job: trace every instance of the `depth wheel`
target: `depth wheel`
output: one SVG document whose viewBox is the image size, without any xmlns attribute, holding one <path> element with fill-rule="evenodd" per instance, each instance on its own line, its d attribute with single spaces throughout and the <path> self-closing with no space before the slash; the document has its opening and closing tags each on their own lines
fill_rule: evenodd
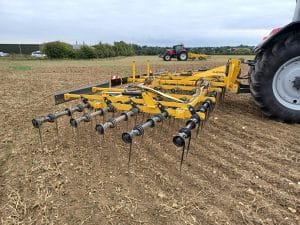
<svg viewBox="0 0 300 225">
<path fill-rule="evenodd" d="M 283 39 L 272 47 L 259 54 L 256 58 L 257 61 L 254 68 L 250 71 L 251 75 L 250 90 L 256 104 L 262 111 L 266 115 L 280 121 L 291 123 L 300 123 L 300 34 L 290 34 L 287 38 Z"/>
</svg>

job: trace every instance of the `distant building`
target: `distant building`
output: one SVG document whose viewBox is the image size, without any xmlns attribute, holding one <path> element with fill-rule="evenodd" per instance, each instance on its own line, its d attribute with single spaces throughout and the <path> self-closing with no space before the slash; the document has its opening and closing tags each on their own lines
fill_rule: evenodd
<svg viewBox="0 0 300 225">
<path fill-rule="evenodd" d="M 11 54 L 30 54 L 34 51 L 36 51 L 40 50 L 40 45 L 38 44 L 0 44 L 0 52 L 5 52 Z"/>
</svg>

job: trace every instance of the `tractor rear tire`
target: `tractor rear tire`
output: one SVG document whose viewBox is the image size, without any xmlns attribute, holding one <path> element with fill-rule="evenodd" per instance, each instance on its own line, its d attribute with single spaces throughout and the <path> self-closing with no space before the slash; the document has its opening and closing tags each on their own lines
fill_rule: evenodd
<svg viewBox="0 0 300 225">
<path fill-rule="evenodd" d="M 249 69 L 250 77 L 250 90 L 256 104 L 262 111 L 267 116 L 279 121 L 290 123 L 300 123 L 300 89 L 299 85 L 300 75 L 300 33 L 295 34 L 291 33 L 288 37 L 281 40 L 269 49 L 259 53 L 256 57 L 256 63 L 254 67 Z"/>
<path fill-rule="evenodd" d="M 178 60 L 181 61 L 187 61 L 188 57 L 187 52 L 181 52 L 178 56 Z"/>
<path fill-rule="evenodd" d="M 170 61 L 171 59 L 171 55 L 167 54 L 163 56 L 163 60 L 166 61 Z"/>
</svg>

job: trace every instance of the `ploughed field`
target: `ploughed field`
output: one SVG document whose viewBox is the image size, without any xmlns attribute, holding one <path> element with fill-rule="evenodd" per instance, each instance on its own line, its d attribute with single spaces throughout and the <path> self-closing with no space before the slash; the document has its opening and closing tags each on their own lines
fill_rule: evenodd
<svg viewBox="0 0 300 225">
<path fill-rule="evenodd" d="M 213 56 L 204 61 L 166 62 L 157 57 L 135 57 L 85 61 L 67 60 L 16 60 L 4 59 L 0 60 L 1 125 L 0 178 L 0 212 L 1 224 L 204 224 L 280 224 L 293 225 L 300 224 L 300 125 L 292 125 L 275 122 L 263 116 L 252 100 L 250 94 L 226 94 L 225 102 L 220 103 L 198 137 L 193 136 L 188 157 L 185 160 L 180 174 L 179 167 L 181 151 L 173 145 L 172 138 L 183 125 L 184 121 L 167 121 L 152 129 L 145 130 L 144 139 L 136 138 L 133 145 L 131 162 L 129 171 L 127 166 L 129 146 L 121 141 L 121 133 L 130 130 L 134 125 L 134 119 L 106 132 L 104 138 L 95 133 L 94 127 L 97 121 L 102 122 L 100 118 L 89 123 L 81 124 L 75 132 L 69 125 L 69 118 L 61 118 L 58 122 L 58 136 L 56 135 L 55 124 L 46 124 L 42 126 L 43 145 L 40 143 L 38 131 L 32 127 L 31 121 L 34 117 L 48 114 L 77 104 L 77 101 L 55 106 L 51 95 L 55 92 L 108 80 L 113 75 L 123 76 L 130 73 L 132 59 L 137 61 L 138 72 L 145 72 L 147 58 L 151 63 L 153 72 L 166 70 L 173 71 L 196 69 L 206 66 L 211 67 L 225 64 L 229 56 Z M 247 66 L 243 65 L 243 74 L 247 74 Z M 141 123 L 143 118 L 139 116 L 137 120 Z"/>
</svg>

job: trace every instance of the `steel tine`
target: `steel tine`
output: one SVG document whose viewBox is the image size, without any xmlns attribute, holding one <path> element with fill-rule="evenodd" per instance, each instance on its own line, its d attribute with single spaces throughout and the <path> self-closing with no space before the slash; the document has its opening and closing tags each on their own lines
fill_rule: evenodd
<svg viewBox="0 0 300 225">
<path fill-rule="evenodd" d="M 79 133 L 81 133 L 80 130 L 81 129 L 77 129 L 75 130 L 76 132 L 76 140 L 78 148 L 80 145 L 79 138 L 81 134 Z"/>
<path fill-rule="evenodd" d="M 99 115 L 94 118 L 95 119 L 95 123 L 98 124 L 98 117 Z"/>
<path fill-rule="evenodd" d="M 137 123 L 137 115 L 136 113 L 134 122 L 135 126 L 134 124 L 135 127 Z"/>
<path fill-rule="evenodd" d="M 58 139 L 59 137 L 58 124 L 57 118 L 55 121 L 55 125 L 56 135 Z"/>
<path fill-rule="evenodd" d="M 103 122 L 104 124 L 106 120 L 106 116 L 104 112 L 103 117 Z"/>
<path fill-rule="evenodd" d="M 43 145 L 42 135 L 40 126 L 38 129 L 38 130 L 40 142 L 41 145 Z"/>
<path fill-rule="evenodd" d="M 198 123 L 197 127 L 196 136 L 197 137 L 198 137 L 200 129 L 202 122 L 202 121 L 201 119 Z"/>
<path fill-rule="evenodd" d="M 93 123 L 93 119 L 91 117 L 90 121 L 91 129 L 94 130 Z"/>
<path fill-rule="evenodd" d="M 73 113 L 70 114 L 70 119 L 73 119 Z M 69 110 L 71 106 L 72 105 L 69 105 Z"/>
<path fill-rule="evenodd" d="M 200 129 L 202 131 L 204 127 L 206 120 L 202 120 L 201 122 Z"/>
<path fill-rule="evenodd" d="M 175 126 L 173 125 L 177 126 L 177 124 L 175 124 L 175 117 L 172 117 L 172 126 Z"/>
<path fill-rule="evenodd" d="M 105 132 L 102 136 L 101 134 L 102 137 L 100 137 L 100 140 L 103 144 L 105 141 Z M 101 139 L 102 139 L 102 140 L 101 141 Z"/>
<path fill-rule="evenodd" d="M 225 89 L 223 87 L 222 96 L 222 103 L 225 99 Z"/>
<path fill-rule="evenodd" d="M 144 119 L 145 113 L 142 113 L 142 121 L 144 121 Z"/>
<path fill-rule="evenodd" d="M 90 126 L 92 133 L 90 134 L 91 140 L 92 143 L 94 139 L 93 140 L 93 136 L 94 132 L 92 131 L 94 131 L 93 120 L 92 118 L 90 121 L 91 128 Z"/>
<path fill-rule="evenodd" d="M 220 92 L 219 101 L 222 102 L 223 102 L 223 89 L 221 93 Z"/>
<path fill-rule="evenodd" d="M 59 144 L 59 132 L 58 128 L 59 130 L 58 126 L 58 122 L 56 118 L 55 121 L 55 129 L 54 127 L 56 136 L 55 143 L 58 144 Z"/>
<path fill-rule="evenodd" d="M 221 101 L 221 96 L 222 92 L 220 93 L 221 92 L 217 92 L 217 102 Z"/>
<path fill-rule="evenodd" d="M 190 148 L 190 144 L 192 136 L 190 136 L 188 140 L 188 144 L 186 154 L 186 156 L 187 158 L 188 154 Z"/>
<path fill-rule="evenodd" d="M 182 150 L 181 160 L 180 165 L 180 173 L 181 171 L 184 158 L 185 149 L 185 145 L 184 143 Z"/>
<path fill-rule="evenodd" d="M 76 128 L 73 128 L 74 137 L 74 141 L 77 148 L 79 147 L 78 142 L 78 133 Z"/>
<path fill-rule="evenodd" d="M 219 93 L 219 101 L 222 102 L 223 98 L 223 90 L 222 88 L 222 92 Z"/>
<path fill-rule="evenodd" d="M 217 91 L 216 101 L 214 105 L 214 110 L 216 110 L 218 106 L 219 102 L 219 94 Z"/>
<path fill-rule="evenodd" d="M 210 115 L 209 110 L 211 109 L 209 109 L 205 112 L 206 122 L 207 120 L 208 119 Z"/>
<path fill-rule="evenodd" d="M 212 113 L 213 112 L 215 108 L 215 104 L 213 103 L 212 103 L 209 109 L 210 109 L 210 113 Z"/>
<path fill-rule="evenodd" d="M 128 162 L 128 172 L 129 174 L 130 164 L 132 152 L 132 143 L 131 141 L 129 149 Z"/>
</svg>

